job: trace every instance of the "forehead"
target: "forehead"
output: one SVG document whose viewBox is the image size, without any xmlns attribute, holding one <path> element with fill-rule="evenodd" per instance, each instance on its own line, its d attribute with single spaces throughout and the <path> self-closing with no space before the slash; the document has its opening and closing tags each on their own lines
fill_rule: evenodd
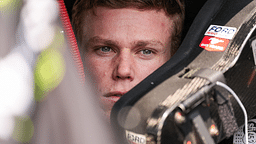
<svg viewBox="0 0 256 144">
<path fill-rule="evenodd" d="M 125 8 L 118 8 L 100 7 L 96 7 L 96 8 L 89 10 L 89 16 L 93 16 L 96 18 L 111 18 L 120 16 L 125 18 L 140 17 L 151 18 L 157 15 L 158 19 L 167 18 L 169 18 L 168 17 L 164 11 L 165 10 L 159 9 L 161 10 L 155 9 L 139 9 L 131 7 Z"/>
<path fill-rule="evenodd" d="M 129 38 L 133 37 L 135 39 L 152 39 L 157 38 L 161 40 L 165 40 L 167 35 L 168 39 L 174 26 L 172 18 L 168 17 L 163 10 L 139 10 L 135 8 L 129 8 L 113 9 L 105 7 L 98 7 L 93 10 L 90 10 L 86 15 L 83 22 L 84 26 L 83 27 L 83 31 L 87 38 L 95 36 L 105 36 L 104 38 L 110 39 L 116 37 L 120 38 L 125 36 L 123 35 L 129 36 Z"/>
</svg>

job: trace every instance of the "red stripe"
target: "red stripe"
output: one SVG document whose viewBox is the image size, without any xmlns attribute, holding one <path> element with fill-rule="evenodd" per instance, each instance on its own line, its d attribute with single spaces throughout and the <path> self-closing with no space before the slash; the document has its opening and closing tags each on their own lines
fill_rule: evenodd
<svg viewBox="0 0 256 144">
<path fill-rule="evenodd" d="M 80 54 L 77 43 L 72 27 L 70 22 L 69 15 L 68 15 L 66 7 L 63 0 L 58 0 L 59 4 L 60 11 L 60 15 L 62 22 L 63 27 L 66 34 L 67 36 L 69 46 L 70 44 L 72 57 L 76 64 L 76 66 L 78 70 L 81 80 L 81 81 L 83 84 L 85 80 L 84 69 L 83 64 L 81 59 Z"/>
</svg>

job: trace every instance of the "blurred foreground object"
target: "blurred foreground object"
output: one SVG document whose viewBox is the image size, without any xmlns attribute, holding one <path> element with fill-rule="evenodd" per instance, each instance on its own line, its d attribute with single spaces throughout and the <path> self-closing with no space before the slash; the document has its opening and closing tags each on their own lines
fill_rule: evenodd
<svg viewBox="0 0 256 144">
<path fill-rule="evenodd" d="M 81 84 L 81 76 L 83 72 L 79 71 L 77 67 L 79 61 L 74 60 L 74 53 L 72 53 L 65 36 L 68 32 L 63 30 L 59 16 L 59 3 L 54 0 L 5 0 L 0 2 L 0 26 L 1 42 L 0 77 L 1 79 L 0 86 L 0 143 L 26 143 L 45 144 L 50 143 L 59 144 L 68 143 L 72 144 L 89 143 L 115 143 L 112 137 L 112 134 L 100 114 L 99 105 L 95 97 L 96 93 L 91 85 L 90 78 L 85 76 L 85 82 Z M 77 57 L 79 57 L 79 52 L 77 52 Z"/>
</svg>

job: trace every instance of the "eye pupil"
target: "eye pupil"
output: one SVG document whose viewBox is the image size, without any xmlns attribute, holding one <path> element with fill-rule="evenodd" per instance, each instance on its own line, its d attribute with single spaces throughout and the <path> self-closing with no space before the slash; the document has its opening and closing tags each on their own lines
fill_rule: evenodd
<svg viewBox="0 0 256 144">
<path fill-rule="evenodd" d="M 143 50 L 143 54 L 146 54 L 147 55 L 152 53 L 152 51 L 150 50 Z"/>
<path fill-rule="evenodd" d="M 108 47 L 103 47 L 100 49 L 104 52 L 109 52 L 111 49 Z"/>
</svg>

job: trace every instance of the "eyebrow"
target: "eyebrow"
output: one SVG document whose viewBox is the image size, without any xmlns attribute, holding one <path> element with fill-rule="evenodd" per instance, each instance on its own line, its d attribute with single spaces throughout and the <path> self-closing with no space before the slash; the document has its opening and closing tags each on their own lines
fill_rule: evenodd
<svg viewBox="0 0 256 144">
<path fill-rule="evenodd" d="M 134 41 L 134 46 L 137 47 L 143 47 L 149 45 L 156 46 L 160 45 L 160 46 L 164 47 L 164 44 L 159 41 L 155 40 L 140 40 L 135 42 Z"/>
<path fill-rule="evenodd" d="M 100 36 L 96 36 L 91 38 L 87 41 L 87 45 L 90 45 L 96 43 L 100 43 L 108 45 L 118 45 L 118 42 L 116 41 L 105 39 L 98 37 Z"/>
<path fill-rule="evenodd" d="M 107 45 L 113 46 L 117 46 L 121 44 L 119 42 L 107 39 L 104 39 L 98 36 L 96 36 L 91 38 L 87 41 L 87 45 L 91 45 L 95 43 L 101 43 Z M 132 46 L 135 47 L 144 47 L 148 45 L 159 46 L 159 45 L 163 47 L 164 47 L 164 44 L 162 42 L 155 40 L 140 40 L 132 42 Z"/>
</svg>

